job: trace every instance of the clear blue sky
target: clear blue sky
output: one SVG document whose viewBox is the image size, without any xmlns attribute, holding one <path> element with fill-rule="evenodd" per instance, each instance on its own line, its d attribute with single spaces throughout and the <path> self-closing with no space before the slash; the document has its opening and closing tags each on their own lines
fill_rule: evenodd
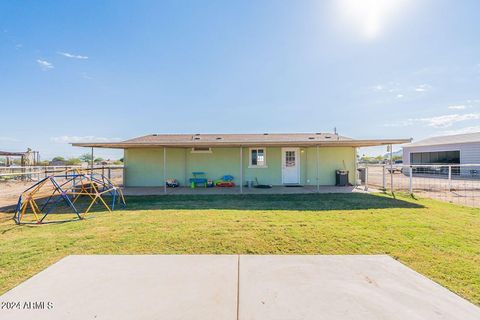
<svg viewBox="0 0 480 320">
<path fill-rule="evenodd" d="M 67 141 L 124 139 L 150 133 L 184 133 L 303 132 L 332 131 L 336 126 L 340 134 L 357 138 L 376 138 L 411 137 L 418 139 L 434 135 L 480 130 L 480 1 L 407 0 L 267 1 L 32 1 L 0 1 L 0 150 L 23 150 L 29 147 L 40 151 L 44 159 L 55 155 L 74 156 L 85 151 L 68 146 Z M 108 151 L 104 156 L 119 156 Z"/>
</svg>

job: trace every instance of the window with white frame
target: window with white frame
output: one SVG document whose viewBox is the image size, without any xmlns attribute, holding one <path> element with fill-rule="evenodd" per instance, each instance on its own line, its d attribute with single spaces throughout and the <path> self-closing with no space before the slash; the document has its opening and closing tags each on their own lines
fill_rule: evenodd
<svg viewBox="0 0 480 320">
<path fill-rule="evenodd" d="M 267 167 L 266 158 L 266 148 L 250 148 L 250 162 L 249 166 L 255 168 Z"/>
</svg>

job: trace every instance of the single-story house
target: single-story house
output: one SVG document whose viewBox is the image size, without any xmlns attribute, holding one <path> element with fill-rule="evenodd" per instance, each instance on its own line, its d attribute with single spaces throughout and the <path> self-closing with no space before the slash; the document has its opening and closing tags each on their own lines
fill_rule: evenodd
<svg viewBox="0 0 480 320">
<path fill-rule="evenodd" d="M 217 179 L 225 175 L 233 175 L 235 185 L 243 186 L 247 181 L 258 180 L 260 184 L 281 185 L 335 185 L 335 170 L 349 170 L 349 183 L 354 185 L 357 159 L 356 153 L 357 147 L 364 147 L 408 143 L 411 139 L 358 140 L 330 133 L 299 133 L 277 134 L 266 133 L 262 134 L 153 134 L 119 142 L 83 143 L 73 143 L 74 146 L 97 148 L 115 148 L 124 149 L 124 186 L 129 187 L 147 187 L 164 186 L 167 177 L 176 179 L 184 186 L 188 186 L 194 172 L 204 172 L 208 179 Z"/>
<path fill-rule="evenodd" d="M 407 144 L 403 146 L 403 164 L 408 165 L 480 165 L 480 132 L 472 133 L 433 137 Z M 472 167 L 468 166 L 462 167 L 458 166 L 453 169 L 453 174 L 471 175 L 472 171 L 478 171 L 480 167 L 474 166 Z"/>
</svg>

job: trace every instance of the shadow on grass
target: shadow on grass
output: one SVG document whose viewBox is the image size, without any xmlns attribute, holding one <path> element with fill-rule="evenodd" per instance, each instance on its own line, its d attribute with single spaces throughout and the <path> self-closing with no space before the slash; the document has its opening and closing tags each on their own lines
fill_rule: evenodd
<svg viewBox="0 0 480 320">
<path fill-rule="evenodd" d="M 423 206 L 412 201 L 407 201 L 385 196 L 359 193 L 339 194 L 294 194 L 272 195 L 178 195 L 156 196 L 126 196 L 127 207 L 116 206 L 116 210 L 134 211 L 139 210 L 166 210 L 170 209 L 187 210 L 206 210 L 210 209 L 223 210 L 227 209 L 234 210 L 269 210 L 304 211 L 349 210 L 383 209 L 390 208 L 423 208 Z M 0 215 L 0 219 L 10 218 L 16 207 L 3 207 L 0 211 L 6 213 Z M 71 214 L 73 210 L 65 205 L 60 205 L 54 212 L 59 213 Z M 81 213 L 88 206 L 89 200 L 76 202 L 77 208 Z M 107 210 L 102 204 L 98 203 L 92 207 L 91 212 L 99 212 Z M 106 198 L 109 204 L 111 199 Z"/>
<path fill-rule="evenodd" d="M 339 210 L 358 210 L 392 208 L 422 208 L 423 206 L 416 203 L 377 195 L 357 193 L 350 193 L 348 194 L 294 194 L 272 195 L 179 195 L 157 196 L 130 196 L 126 198 L 127 204 L 126 210 L 182 209 L 189 210 L 215 209 L 252 210 L 281 210 L 304 211 Z"/>
</svg>

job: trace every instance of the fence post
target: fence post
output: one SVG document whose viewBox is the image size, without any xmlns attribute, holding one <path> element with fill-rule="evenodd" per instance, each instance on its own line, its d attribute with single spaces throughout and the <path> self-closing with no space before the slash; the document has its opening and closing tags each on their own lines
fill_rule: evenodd
<svg viewBox="0 0 480 320">
<path fill-rule="evenodd" d="M 451 191 L 451 187 L 452 171 L 452 167 L 450 164 L 448 167 L 448 188 L 449 192 Z"/>
<path fill-rule="evenodd" d="M 365 191 L 368 191 L 368 164 L 366 164 L 365 167 Z"/>
<path fill-rule="evenodd" d="M 413 173 L 412 166 L 410 166 L 409 169 L 409 187 L 410 195 L 413 195 L 413 183 L 412 179 L 413 177 Z"/>
<path fill-rule="evenodd" d="M 383 191 L 386 191 L 386 167 L 385 163 L 382 167 L 382 187 Z"/>
<path fill-rule="evenodd" d="M 111 180 L 111 167 L 108 167 L 108 179 Z"/>
<path fill-rule="evenodd" d="M 392 144 L 389 145 L 390 155 L 390 174 L 391 186 L 391 190 L 392 194 L 394 193 L 394 189 L 393 182 L 394 184 L 393 171 L 393 148 Z"/>
</svg>

